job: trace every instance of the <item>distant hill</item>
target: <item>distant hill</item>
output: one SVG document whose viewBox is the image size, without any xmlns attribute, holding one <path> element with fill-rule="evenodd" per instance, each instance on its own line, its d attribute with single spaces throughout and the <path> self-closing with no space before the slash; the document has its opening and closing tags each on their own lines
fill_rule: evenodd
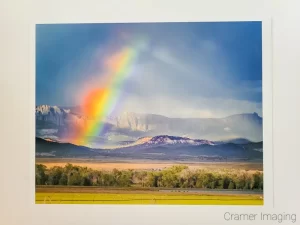
<svg viewBox="0 0 300 225">
<path fill-rule="evenodd" d="M 77 146 L 72 144 L 66 143 L 61 143 L 50 141 L 45 140 L 40 138 L 36 138 L 36 156 L 39 157 L 91 157 L 99 155 L 99 153 L 94 150 L 87 147 L 81 146 Z"/>
</svg>

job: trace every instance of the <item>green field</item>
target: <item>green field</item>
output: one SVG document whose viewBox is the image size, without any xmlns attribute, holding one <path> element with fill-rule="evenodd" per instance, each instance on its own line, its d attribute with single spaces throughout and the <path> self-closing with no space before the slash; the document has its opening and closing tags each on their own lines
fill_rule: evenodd
<svg viewBox="0 0 300 225">
<path fill-rule="evenodd" d="M 79 193 L 62 193 L 40 192 L 36 192 L 36 203 L 39 204 L 149 204 L 172 205 L 263 205 L 263 199 L 258 195 L 209 195 L 189 194 L 179 193 L 165 194 L 156 192 L 152 193 Z"/>
</svg>

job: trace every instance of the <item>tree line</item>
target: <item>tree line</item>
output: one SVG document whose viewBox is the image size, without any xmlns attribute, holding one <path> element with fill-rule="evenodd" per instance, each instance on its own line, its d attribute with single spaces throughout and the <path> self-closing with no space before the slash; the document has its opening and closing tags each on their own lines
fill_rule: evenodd
<svg viewBox="0 0 300 225">
<path fill-rule="evenodd" d="M 225 170 L 211 171 L 203 169 L 193 170 L 190 169 L 186 166 L 178 165 L 159 171 L 124 170 L 113 169 L 112 171 L 96 170 L 90 168 L 71 165 L 70 163 L 62 167 L 57 166 L 49 168 L 41 164 L 36 164 L 36 172 L 35 177 L 36 181 L 36 185 L 59 185 L 82 186 L 122 187 L 152 187 L 175 188 L 195 188 L 218 189 L 263 190 L 263 173 L 259 172 L 250 173 L 250 172 L 235 170 Z"/>
</svg>

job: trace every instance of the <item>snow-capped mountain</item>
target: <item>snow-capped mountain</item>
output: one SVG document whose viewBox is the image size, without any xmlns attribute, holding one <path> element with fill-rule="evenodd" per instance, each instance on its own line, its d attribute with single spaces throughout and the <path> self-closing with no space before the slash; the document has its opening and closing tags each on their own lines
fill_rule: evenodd
<svg viewBox="0 0 300 225">
<path fill-rule="evenodd" d="M 36 113 L 40 114 L 41 115 L 48 115 L 50 113 L 55 114 L 59 114 L 68 113 L 71 111 L 67 109 L 63 109 L 56 106 L 42 105 L 36 107 Z"/>
<path fill-rule="evenodd" d="M 84 123 L 89 119 L 83 115 L 79 115 L 75 114 L 69 109 L 61 108 L 57 106 L 41 105 L 36 107 L 35 111 L 36 117 L 36 121 L 42 121 L 50 123 L 52 123 L 52 125 L 62 126 L 67 125 L 82 124 Z M 47 125 L 48 124 L 44 125 L 47 126 Z"/>
<path fill-rule="evenodd" d="M 150 144 L 159 145 L 173 145 L 177 144 L 196 145 L 200 145 L 205 144 L 210 145 L 214 145 L 214 142 L 208 141 L 209 140 L 191 139 L 186 137 L 182 137 L 165 135 L 159 135 L 161 136 L 156 136 L 151 138 L 151 139 L 144 143 L 145 144 L 147 144 L 152 145 Z"/>
<path fill-rule="evenodd" d="M 207 144 L 205 145 L 215 145 L 215 143 L 211 141 L 208 140 L 192 139 L 186 137 L 182 137 L 165 135 L 157 135 L 159 136 L 149 137 L 143 137 L 136 140 L 136 141 L 125 144 L 115 147 L 115 149 L 118 148 L 137 147 L 154 146 L 158 146 L 158 145 L 162 146 L 173 145 L 181 145 L 181 146 L 185 145 L 189 145 L 194 146 Z"/>
<path fill-rule="evenodd" d="M 83 116 L 72 113 L 70 109 L 66 109 L 56 106 L 40 105 L 35 107 L 36 127 L 36 136 L 44 138 L 50 138 L 54 140 L 59 140 L 62 138 L 62 134 L 66 131 L 67 132 L 79 126 L 84 126 L 87 122 L 87 118 Z"/>
<path fill-rule="evenodd" d="M 37 106 L 35 110 L 36 118 L 37 121 L 46 121 L 51 122 L 59 126 L 61 126 L 65 124 L 65 121 L 68 113 L 70 113 L 70 110 L 65 110 L 60 108 L 56 106 L 42 105 L 38 106 Z"/>
</svg>

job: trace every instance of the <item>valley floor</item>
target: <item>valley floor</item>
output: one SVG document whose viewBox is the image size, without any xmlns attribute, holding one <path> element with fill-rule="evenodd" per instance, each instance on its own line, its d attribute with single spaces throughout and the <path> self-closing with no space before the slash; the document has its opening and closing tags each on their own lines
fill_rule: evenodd
<svg viewBox="0 0 300 225">
<path fill-rule="evenodd" d="M 111 170 L 115 168 L 119 170 L 125 170 L 129 169 L 140 170 L 160 170 L 168 168 L 174 165 L 182 164 L 187 166 L 191 169 L 210 169 L 214 170 L 219 169 L 234 169 L 250 171 L 263 171 L 263 162 L 201 162 L 179 161 L 171 161 L 149 160 L 129 160 L 109 158 L 103 159 L 89 159 L 67 158 L 36 158 L 36 164 L 42 164 L 49 168 L 55 166 L 59 166 L 64 167 L 68 163 L 79 166 L 91 168 L 97 170 Z"/>
</svg>

